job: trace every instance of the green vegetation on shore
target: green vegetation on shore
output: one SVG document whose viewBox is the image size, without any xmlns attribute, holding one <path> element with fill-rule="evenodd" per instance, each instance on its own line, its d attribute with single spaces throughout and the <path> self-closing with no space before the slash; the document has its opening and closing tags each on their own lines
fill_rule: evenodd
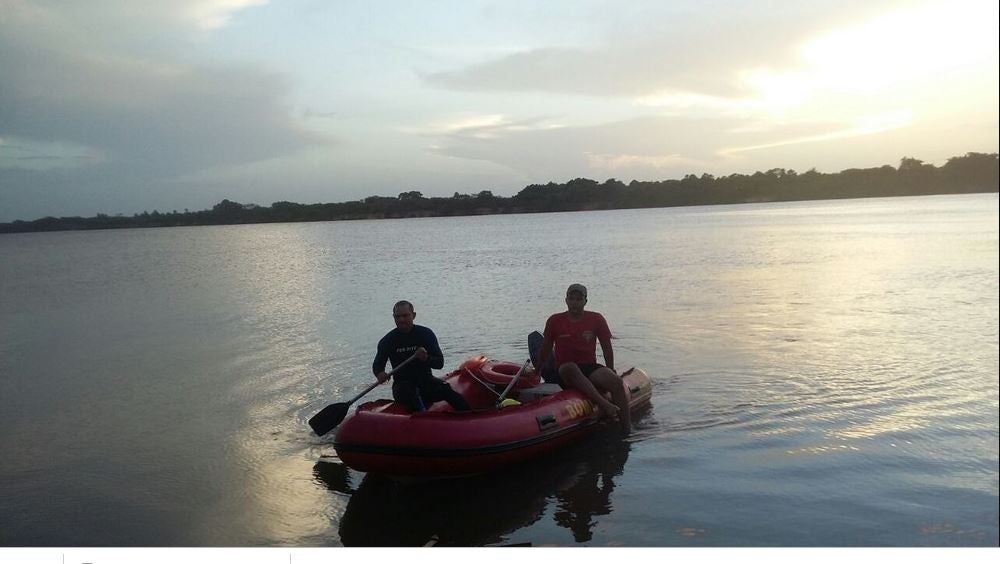
<svg viewBox="0 0 1000 564">
<path fill-rule="evenodd" d="M 898 167 L 887 165 L 875 168 L 844 170 L 838 173 L 818 173 L 815 169 L 802 173 L 784 169 L 716 177 L 708 174 L 687 176 L 678 180 L 622 182 L 611 178 L 603 183 L 579 177 L 563 184 L 529 185 L 512 197 L 495 196 L 488 190 L 473 195 L 456 193 L 451 197 L 425 197 L 418 191 L 404 192 L 395 197 L 372 196 L 361 200 L 338 203 L 300 204 L 284 201 L 272 203 L 270 207 L 224 200 L 209 210 L 162 213 L 156 210 L 130 216 L 98 214 L 94 217 L 47 217 L 35 220 L 0 223 L 0 233 L 72 230 L 368 219 L 597 210 L 874 197 L 993 192 L 998 192 L 998 153 L 969 153 L 949 159 L 940 168 L 913 158 L 903 158 Z"/>
</svg>

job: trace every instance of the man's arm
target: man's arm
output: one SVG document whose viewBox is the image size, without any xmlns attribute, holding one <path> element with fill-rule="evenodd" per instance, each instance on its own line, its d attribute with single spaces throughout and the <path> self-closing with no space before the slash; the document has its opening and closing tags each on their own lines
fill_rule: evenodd
<svg viewBox="0 0 1000 564">
<path fill-rule="evenodd" d="M 535 367 L 535 372 L 541 375 L 552 350 L 553 346 L 553 342 L 551 338 L 546 338 L 543 343 L 542 348 L 538 355 L 537 362 L 538 363 Z M 559 370 L 557 366 L 555 370 Z"/>
<path fill-rule="evenodd" d="M 444 365 L 443 353 L 440 348 L 436 335 L 428 328 L 426 338 L 426 350 L 428 354 L 428 357 L 426 361 L 432 369 L 442 369 Z"/>
<path fill-rule="evenodd" d="M 375 358 L 373 362 L 372 369 L 373 374 L 376 376 L 380 383 L 388 379 L 388 376 L 382 377 L 385 373 L 385 369 L 389 356 L 388 350 L 389 348 L 386 344 L 386 338 L 384 338 L 379 341 Z"/>
<path fill-rule="evenodd" d="M 547 319 L 543 332 L 543 344 L 536 360 L 535 370 L 540 374 L 552 351 L 554 343 L 553 332 L 550 328 L 548 320 Z"/>
<path fill-rule="evenodd" d="M 604 335 L 598 336 L 601 347 L 606 367 L 614 371 L 614 354 L 610 336 Z"/>
<path fill-rule="evenodd" d="M 600 343 L 606 367 L 614 371 L 614 355 L 611 340 L 611 332 L 606 320 L 601 314 L 597 314 L 597 324 L 596 331 L 598 339 Z"/>
</svg>

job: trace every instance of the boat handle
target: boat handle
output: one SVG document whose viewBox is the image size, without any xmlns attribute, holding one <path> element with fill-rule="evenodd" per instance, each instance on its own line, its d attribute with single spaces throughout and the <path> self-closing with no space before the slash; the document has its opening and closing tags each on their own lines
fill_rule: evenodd
<svg viewBox="0 0 1000 564">
<path fill-rule="evenodd" d="M 556 425 L 557 424 L 556 417 L 551 414 L 538 416 L 537 415 L 536 420 L 540 431 L 543 431 Z"/>
</svg>

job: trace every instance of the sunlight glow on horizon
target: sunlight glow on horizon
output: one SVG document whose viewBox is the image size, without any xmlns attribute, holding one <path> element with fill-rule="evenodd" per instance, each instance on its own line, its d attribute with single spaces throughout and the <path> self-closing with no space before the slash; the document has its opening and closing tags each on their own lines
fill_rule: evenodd
<svg viewBox="0 0 1000 564">
<path fill-rule="evenodd" d="M 745 97 L 729 98 L 674 91 L 636 98 L 635 105 L 663 108 L 667 111 L 721 111 L 739 115 L 795 116 L 808 119 L 812 114 L 830 118 L 830 107 L 809 107 L 814 102 L 834 93 L 864 97 L 859 102 L 870 106 L 872 99 L 887 91 L 895 98 L 894 88 L 915 80 L 937 80 L 936 72 L 959 70 L 978 60 L 992 58 L 996 62 L 999 42 L 996 18 L 985 22 L 971 6 L 978 3 L 966 1 L 937 3 L 891 12 L 856 25 L 834 30 L 801 44 L 795 51 L 804 68 L 792 70 L 776 70 L 766 67 L 743 69 L 737 79 L 751 94 Z M 860 134 L 873 132 L 871 127 L 856 128 Z M 897 108 L 901 112 L 912 112 L 912 108 Z M 890 120 L 904 126 L 904 120 Z M 854 122 L 859 116 L 851 115 Z"/>
<path fill-rule="evenodd" d="M 980 59 L 996 59 L 998 50 L 998 30 L 995 17 L 986 22 L 970 7 L 978 2 L 945 2 L 891 12 L 854 26 L 838 29 L 806 42 L 797 48 L 797 55 L 806 67 L 803 71 L 775 72 L 768 69 L 755 69 L 747 72 L 743 79 L 758 92 L 766 107 L 782 111 L 804 105 L 821 95 L 836 92 L 868 97 L 877 96 L 889 90 L 895 99 L 897 89 L 914 81 L 940 80 L 939 72 L 958 71 Z M 992 3 L 994 14 L 998 5 Z"/>
<path fill-rule="evenodd" d="M 828 122 L 842 124 L 837 130 L 811 135 L 802 135 L 760 144 L 719 149 L 716 154 L 723 157 L 743 152 L 800 144 L 843 139 L 879 133 L 914 125 L 923 113 L 915 106 L 920 100 L 918 90 L 930 83 L 942 80 L 972 81 L 968 75 L 974 64 L 992 60 L 996 69 L 999 38 L 995 18 L 981 18 L 981 2 L 971 1 L 938 2 L 892 11 L 854 25 L 835 29 L 800 44 L 796 49 L 796 57 L 803 66 L 797 69 L 776 70 L 766 67 L 745 69 L 738 73 L 738 81 L 750 92 L 747 97 L 731 98 L 676 92 L 637 98 L 634 104 L 661 108 L 668 114 L 698 112 L 730 114 L 781 124 Z M 993 14 L 997 14 L 997 3 L 992 3 Z M 962 100 L 948 100 L 959 106 Z"/>
<path fill-rule="evenodd" d="M 924 76 L 930 71 L 955 68 L 998 52 L 997 4 L 992 2 L 994 17 L 990 20 L 982 19 L 971 7 L 975 2 L 966 1 L 931 4 L 915 9 L 894 11 L 854 27 L 835 31 L 807 43 L 799 49 L 799 58 L 821 70 L 826 85 L 867 92 L 888 86 L 913 77 Z"/>
</svg>

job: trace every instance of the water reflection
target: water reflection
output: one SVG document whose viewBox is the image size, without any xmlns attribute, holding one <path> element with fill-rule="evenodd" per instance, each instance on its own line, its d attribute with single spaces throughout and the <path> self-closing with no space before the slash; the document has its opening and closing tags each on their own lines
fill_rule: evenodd
<svg viewBox="0 0 1000 564">
<path fill-rule="evenodd" d="M 556 523 L 570 530 L 577 544 L 592 540 L 596 516 L 610 514 L 612 510 L 611 495 L 615 487 L 614 478 L 621 475 L 630 449 L 630 443 L 620 440 L 610 440 L 606 438 L 577 466 L 577 473 L 564 483 L 566 487 L 560 487 L 556 493 L 558 511 L 554 515 Z"/>
<path fill-rule="evenodd" d="M 610 514 L 613 510 L 611 495 L 614 489 L 614 477 L 621 476 L 631 445 L 612 433 L 601 433 L 588 440 L 533 462 L 490 474 L 466 478 L 406 484 L 377 475 L 365 474 L 356 487 L 353 483 L 361 474 L 354 473 L 338 462 L 318 462 L 314 467 L 314 476 L 331 490 L 351 496 L 339 525 L 340 540 L 344 546 L 421 546 L 433 541 L 439 546 L 479 546 L 505 543 L 511 534 L 542 519 L 550 502 L 555 502 L 554 522 L 572 532 L 577 544 L 592 540 L 595 517 Z"/>
</svg>

